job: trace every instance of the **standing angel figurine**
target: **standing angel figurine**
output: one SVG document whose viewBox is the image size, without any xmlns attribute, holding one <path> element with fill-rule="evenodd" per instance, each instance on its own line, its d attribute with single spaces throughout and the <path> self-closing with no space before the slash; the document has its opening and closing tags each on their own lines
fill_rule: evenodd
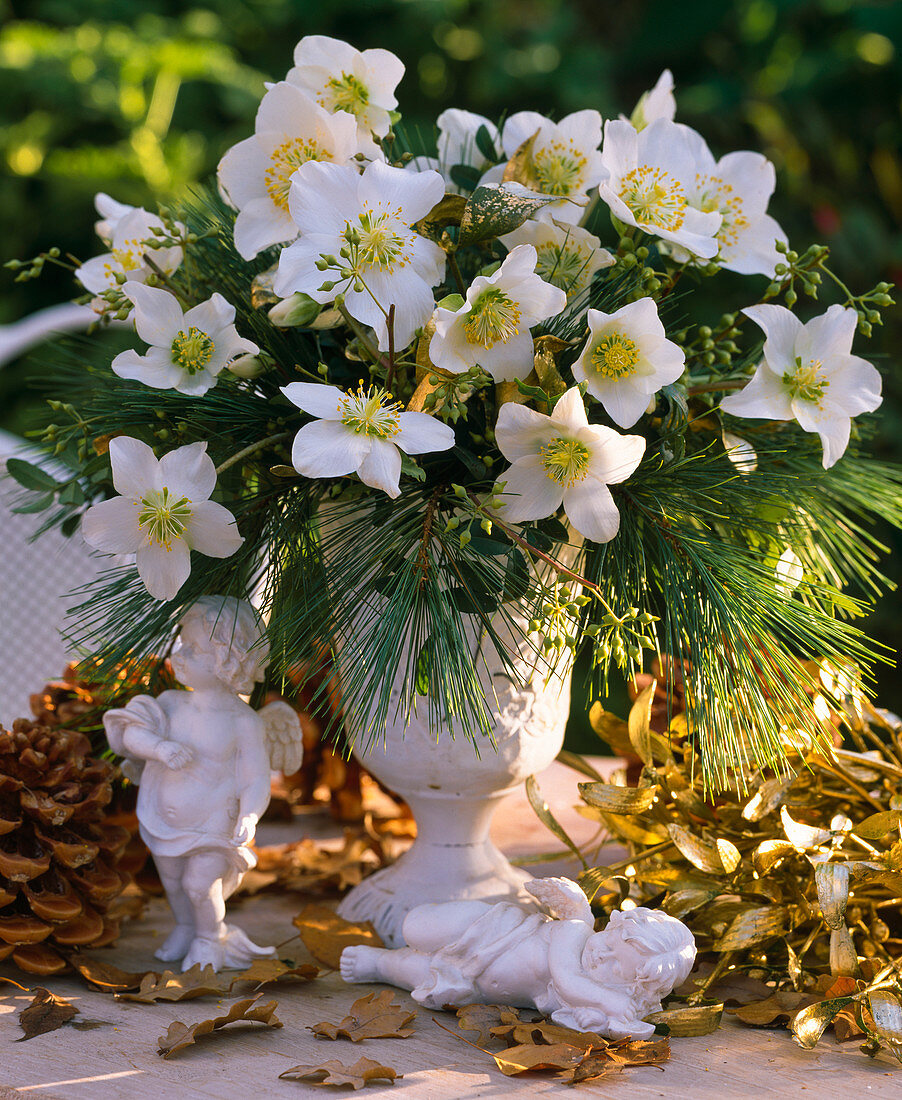
<svg viewBox="0 0 902 1100">
<path fill-rule="evenodd" d="M 224 922 L 226 901 L 256 861 L 251 846 L 259 819 L 270 801 L 270 770 L 297 771 L 303 751 L 298 715 L 286 703 L 274 702 L 256 712 L 238 696 L 249 693 L 262 678 L 268 659 L 268 650 L 257 615 L 248 602 L 231 597 L 202 597 L 183 616 L 171 663 L 176 678 L 190 690 L 167 690 L 156 698 L 139 694 L 125 708 L 109 710 L 103 720 L 111 748 L 127 759 L 123 771 L 139 786 L 137 810 L 141 836 L 152 853 L 177 925 L 155 956 L 164 961 L 182 959 L 183 971 L 198 963 L 219 968 L 248 966 L 255 957 L 273 955 L 275 949 L 256 946 L 241 930 Z"/>
<path fill-rule="evenodd" d="M 655 1028 L 643 1018 L 661 1009 L 662 999 L 689 976 L 696 954 L 694 939 L 686 925 L 662 912 L 639 907 L 612 913 L 607 928 L 595 933 L 593 913 L 583 890 L 565 877 L 530 880 L 524 885 L 545 911 L 529 910 L 514 903 L 470 900 L 423 904 L 412 909 L 404 919 L 403 935 L 408 946 L 392 950 L 360 946 L 345 947 L 340 960 L 341 975 L 348 982 L 386 982 L 408 989 L 415 1000 L 429 1008 L 476 1003 L 501 1003 L 537 1009 L 558 1024 L 615 1038 L 649 1039 Z"/>
</svg>

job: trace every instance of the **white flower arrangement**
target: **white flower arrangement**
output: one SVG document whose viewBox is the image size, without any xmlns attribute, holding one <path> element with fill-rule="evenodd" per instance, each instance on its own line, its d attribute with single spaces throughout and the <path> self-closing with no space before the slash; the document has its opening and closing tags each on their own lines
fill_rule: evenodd
<svg viewBox="0 0 902 1100">
<path fill-rule="evenodd" d="M 95 391 L 76 378 L 71 402 L 54 402 L 72 421 L 47 427 L 47 445 L 71 456 L 76 473 L 37 502 L 70 530 L 81 515 L 84 535 L 97 550 L 134 555 L 151 598 L 142 620 L 129 567 L 95 605 L 110 615 L 128 598 L 133 631 L 109 645 L 111 658 L 160 644 L 168 621 L 154 601 L 172 601 L 172 614 L 208 592 L 262 593 L 276 673 L 301 665 L 300 641 L 347 637 L 365 606 L 371 659 L 346 688 L 362 713 L 401 683 L 409 705 L 426 678 L 438 712 L 456 713 L 471 732 L 485 723 L 474 656 L 460 617 L 475 614 L 486 637 L 503 646 L 495 617 L 513 609 L 544 636 L 541 649 L 587 644 L 602 680 L 613 661 L 629 676 L 662 643 L 688 659 L 689 695 L 706 775 L 722 777 L 737 757 L 770 764 L 785 728 L 804 728 L 809 701 L 795 659 L 835 653 L 866 661 L 867 647 L 831 610 L 850 607 L 839 583 L 874 584 L 872 547 L 860 550 L 861 515 L 897 516 L 898 472 L 869 460 L 856 420 L 881 404 L 879 372 L 851 350 L 854 332 L 866 337 L 891 299 L 887 283 L 854 295 L 828 267 L 825 247 L 793 252 L 768 208 L 777 176 L 758 152 L 712 153 L 702 136 L 678 121 L 672 76 L 666 71 L 627 118 L 605 120 L 591 105 L 556 121 L 535 112 L 515 112 L 503 123 L 454 108 L 438 117 L 436 146 L 405 145 L 395 94 L 405 68 L 393 54 L 311 35 L 299 42 L 290 73 L 267 87 L 252 133 L 223 156 L 216 192 L 169 218 L 97 195 L 97 231 L 107 250 L 74 271 L 103 319 L 131 317 L 143 346 L 94 367 Z M 726 268 L 747 278 L 731 312 L 715 320 L 696 289 Z M 581 585 L 587 599 L 574 632 L 560 634 L 549 570 Z M 841 301 L 798 317 L 799 293 L 816 298 L 824 272 Z M 414 672 L 398 664 L 411 638 L 421 647 Z M 223 560 L 191 570 L 191 549 Z M 778 695 L 790 716 L 774 718 L 771 700 Z"/>
</svg>

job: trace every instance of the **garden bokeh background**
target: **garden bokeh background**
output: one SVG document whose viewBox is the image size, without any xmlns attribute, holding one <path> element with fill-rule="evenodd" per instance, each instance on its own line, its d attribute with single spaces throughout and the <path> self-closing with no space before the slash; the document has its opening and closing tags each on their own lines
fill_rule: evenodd
<svg viewBox="0 0 902 1100">
<path fill-rule="evenodd" d="M 834 268 L 857 293 L 882 280 L 902 284 L 902 4 L 893 0 L 630 0 L 629 4 L 590 0 L 180 0 L 0 0 L 0 191 L 1 259 L 30 257 L 52 245 L 85 260 L 100 249 L 93 232 L 95 191 L 148 207 L 178 199 L 193 183 L 209 178 L 224 150 L 250 133 L 265 80 L 280 78 L 290 66 L 293 45 L 303 34 L 320 33 L 347 39 L 359 48 L 385 46 L 400 56 L 408 69 L 398 95 L 411 142 L 432 140 L 435 117 L 447 106 L 463 107 L 496 118 L 524 108 L 555 116 L 593 106 L 607 118 L 628 112 L 666 66 L 676 77 L 678 119 L 702 131 L 716 155 L 738 148 L 761 150 L 777 165 L 778 187 L 771 208 L 799 252 L 814 240 L 831 246 Z M 884 371 L 886 393 L 875 446 L 883 457 L 902 460 L 902 309 L 894 308 L 869 344 L 856 347 Z M 0 272 L 0 325 L 75 295 L 67 273 L 49 268 L 40 281 L 15 284 L 12 272 Z M 0 370 L 0 427 L 24 432 L 39 400 L 29 382 L 36 367 L 20 360 Z M 898 654 L 902 625 L 898 598 L 890 595 L 866 626 Z M 723 278 L 722 298 L 711 302 L 712 319 L 749 301 L 744 278 Z M 879 699 L 902 710 L 900 676 L 889 668 L 880 675 Z M 888 530 L 884 535 L 897 560 L 888 568 L 899 579 L 902 535 Z"/>
</svg>

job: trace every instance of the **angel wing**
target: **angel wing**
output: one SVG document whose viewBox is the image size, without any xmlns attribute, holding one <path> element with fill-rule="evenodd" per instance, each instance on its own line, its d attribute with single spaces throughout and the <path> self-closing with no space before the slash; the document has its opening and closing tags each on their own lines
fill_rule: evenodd
<svg viewBox="0 0 902 1100">
<path fill-rule="evenodd" d="M 552 917 L 559 919 L 581 920 L 594 928 L 594 917 L 586 895 L 578 884 L 569 879 L 561 877 L 550 877 L 539 879 L 532 879 L 524 884 L 526 889 Z"/>
<path fill-rule="evenodd" d="M 124 758 L 122 770 L 126 777 L 137 786 L 140 782 L 146 758 L 133 755 L 129 750 L 126 740 L 129 732 L 138 729 L 157 737 L 165 738 L 168 727 L 168 720 L 165 710 L 156 699 L 148 695 L 139 695 L 130 700 L 125 708 L 117 708 L 107 711 L 102 719 L 109 744 L 113 751 Z"/>
<path fill-rule="evenodd" d="M 257 713 L 263 722 L 266 742 L 271 768 L 289 775 L 299 770 L 303 756 L 302 731 L 299 718 L 295 710 L 285 702 L 275 701 L 261 708 Z"/>
</svg>

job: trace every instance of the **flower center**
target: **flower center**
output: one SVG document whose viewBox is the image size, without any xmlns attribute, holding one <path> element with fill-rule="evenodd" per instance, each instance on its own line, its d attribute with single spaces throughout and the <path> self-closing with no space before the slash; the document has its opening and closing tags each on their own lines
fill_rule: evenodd
<svg viewBox="0 0 902 1100">
<path fill-rule="evenodd" d="M 401 432 L 400 415 L 403 406 L 399 403 L 391 401 L 388 392 L 380 388 L 372 386 L 366 391 L 361 384 L 357 392 L 348 395 L 339 402 L 338 410 L 341 414 L 341 422 L 357 433 L 389 440 Z"/>
<path fill-rule="evenodd" d="M 162 490 L 152 490 L 135 503 L 141 507 L 138 518 L 139 527 L 143 529 L 151 542 L 163 546 L 168 551 L 172 549 L 172 542 L 176 539 L 182 538 L 191 515 L 190 502 L 185 496 L 177 500 L 165 486 Z"/>
<path fill-rule="evenodd" d="M 324 98 L 329 98 L 328 106 L 333 110 L 342 110 L 354 115 L 359 115 L 368 104 L 369 92 L 366 86 L 353 74 L 342 72 L 341 76 L 331 79 L 326 85 Z M 323 106 L 328 105 L 321 101 Z"/>
<path fill-rule="evenodd" d="M 521 312 L 517 304 L 506 294 L 498 288 L 489 288 L 482 292 L 473 304 L 464 328 L 468 342 L 490 349 L 498 342 L 504 343 L 514 335 L 518 335 Z"/>
<path fill-rule="evenodd" d="M 615 333 L 604 336 L 595 346 L 591 354 L 591 362 L 598 373 L 608 378 L 618 378 L 633 373 L 638 362 L 639 354 L 636 343 L 624 335 Z"/>
<path fill-rule="evenodd" d="M 822 398 L 829 385 L 829 380 L 821 375 L 822 361 L 814 359 L 803 365 L 801 358 L 797 356 L 795 371 L 784 373 L 782 381 L 792 397 L 819 405 Z"/>
<path fill-rule="evenodd" d="M 352 230 L 349 222 L 346 226 L 345 237 L 356 246 L 356 264 L 358 268 L 375 267 L 389 271 L 396 267 L 404 267 L 408 261 L 406 251 L 407 239 L 398 232 L 398 220 L 403 212 L 399 207 L 393 210 L 364 211 L 358 216 L 359 225 Z"/>
<path fill-rule="evenodd" d="M 545 281 L 572 295 L 582 289 L 587 280 L 582 277 L 590 258 L 579 247 L 568 247 L 549 244 L 538 247 L 536 273 Z"/>
<path fill-rule="evenodd" d="M 124 272 L 135 270 L 142 266 L 141 254 L 143 242 L 139 237 L 125 240 L 122 248 L 111 248 L 111 254 Z"/>
<path fill-rule="evenodd" d="M 749 223 L 743 212 L 743 201 L 730 184 L 724 182 L 721 178 L 712 176 L 696 176 L 696 182 L 698 189 L 698 208 L 705 212 L 719 212 L 722 216 L 722 224 L 715 237 L 722 246 L 736 246 L 741 232 L 747 228 Z"/>
<path fill-rule="evenodd" d="M 291 178 L 297 168 L 308 161 L 317 160 L 324 161 L 331 160 L 331 155 L 314 141 L 296 137 L 288 139 L 272 151 L 270 167 L 265 171 L 265 187 L 274 204 L 284 212 L 289 210 L 288 198 Z"/>
<path fill-rule="evenodd" d="M 564 487 L 570 487 L 576 482 L 584 480 L 587 475 L 590 452 L 584 444 L 576 440 L 557 437 L 541 447 L 539 451 L 547 476 Z"/>
<path fill-rule="evenodd" d="M 215 347 L 214 343 L 209 335 L 194 326 L 190 326 L 187 332 L 181 330 L 175 337 L 171 346 L 171 353 L 173 361 L 187 373 L 193 375 L 203 370 L 211 360 Z"/>
<path fill-rule="evenodd" d="M 620 197 L 629 208 L 638 223 L 642 223 L 670 231 L 678 230 L 682 225 L 687 202 L 683 186 L 662 168 L 640 165 L 625 175 L 621 180 Z"/>
<path fill-rule="evenodd" d="M 533 159 L 533 168 L 534 174 L 544 193 L 553 195 L 566 196 L 578 189 L 587 163 L 585 156 L 571 147 L 558 142 L 554 142 L 540 149 Z"/>
</svg>

